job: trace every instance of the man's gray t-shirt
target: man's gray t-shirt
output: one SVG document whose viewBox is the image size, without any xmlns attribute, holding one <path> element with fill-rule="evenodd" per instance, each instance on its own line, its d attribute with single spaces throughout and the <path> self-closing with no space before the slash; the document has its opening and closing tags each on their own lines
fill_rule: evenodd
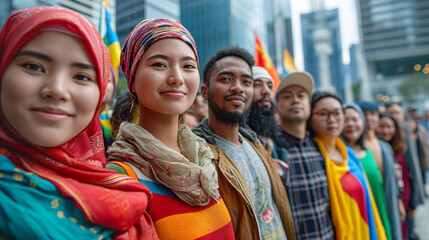
<svg viewBox="0 0 429 240">
<path fill-rule="evenodd" d="M 235 162 L 244 178 L 246 184 L 250 192 L 252 201 L 254 205 L 254 210 L 256 215 L 261 239 L 286 239 L 286 237 L 278 209 L 272 196 L 272 190 L 269 176 L 265 166 L 261 158 L 249 143 L 240 135 L 239 136 L 242 144 L 238 146 L 216 135 L 215 136 L 217 145 Z"/>
</svg>

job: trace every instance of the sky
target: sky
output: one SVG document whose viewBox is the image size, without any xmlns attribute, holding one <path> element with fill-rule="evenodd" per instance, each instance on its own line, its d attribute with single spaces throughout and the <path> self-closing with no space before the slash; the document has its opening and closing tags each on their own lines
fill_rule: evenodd
<svg viewBox="0 0 429 240">
<path fill-rule="evenodd" d="M 358 43 L 359 39 L 358 24 L 356 6 L 355 0 L 325 0 L 325 8 L 328 9 L 339 8 L 341 35 L 342 41 L 343 61 L 346 65 L 350 62 L 349 55 L 349 46 L 354 43 Z M 304 70 L 303 53 L 301 36 L 300 15 L 303 13 L 307 13 L 311 11 L 311 0 L 291 0 L 292 28 L 293 28 L 294 56 L 295 64 L 299 70 Z"/>
</svg>

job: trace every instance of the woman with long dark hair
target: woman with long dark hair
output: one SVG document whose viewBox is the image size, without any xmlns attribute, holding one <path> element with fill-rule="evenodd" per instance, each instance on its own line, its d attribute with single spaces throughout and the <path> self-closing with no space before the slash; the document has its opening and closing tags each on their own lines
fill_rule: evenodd
<svg viewBox="0 0 429 240">
<path fill-rule="evenodd" d="M 331 212 L 337 239 L 386 239 L 386 234 L 378 212 L 364 172 L 360 165 L 359 161 L 352 149 L 344 144 L 339 137 L 344 127 L 344 115 L 342 103 L 338 96 L 329 92 L 314 92 L 311 102 L 311 114 L 308 123 L 309 129 L 325 160 L 326 171 L 327 175 L 331 205 Z"/>
<path fill-rule="evenodd" d="M 364 143 L 366 131 L 365 117 L 360 107 L 353 103 L 343 104 L 344 109 L 345 119 L 344 130 L 343 128 L 342 137 L 347 145 L 351 147 L 354 151 L 364 169 L 370 185 L 374 199 L 386 233 L 387 239 L 392 240 L 392 228 L 390 222 L 388 211 L 396 211 L 395 213 L 399 219 L 399 213 L 396 208 L 387 210 L 386 197 L 393 197 L 397 200 L 397 196 L 386 196 L 384 189 L 384 181 L 397 181 L 397 178 L 387 179 L 383 178 L 382 171 L 376 161 L 373 153 L 365 147 Z M 380 164 L 382 168 L 394 169 L 393 163 L 382 161 Z M 397 186 L 394 184 L 389 184 L 389 186 Z M 384 165 L 388 163 L 388 167 Z M 395 206 L 399 206 L 397 202 Z"/>
<path fill-rule="evenodd" d="M 399 126 L 397 122 L 391 115 L 387 114 L 380 114 L 380 120 L 379 125 L 376 131 L 377 135 L 382 139 L 390 144 L 394 152 L 396 161 L 401 167 L 401 182 L 400 186 L 402 187 L 402 201 L 407 211 L 407 214 L 413 214 L 410 212 L 414 210 L 413 206 L 410 206 L 411 199 L 413 190 L 411 186 L 410 174 L 408 170 L 407 162 L 405 157 L 405 153 L 407 149 L 407 145 L 405 137 L 405 133 Z M 408 239 L 408 230 L 407 225 L 405 219 L 402 223 L 402 234 L 404 239 Z"/>
</svg>

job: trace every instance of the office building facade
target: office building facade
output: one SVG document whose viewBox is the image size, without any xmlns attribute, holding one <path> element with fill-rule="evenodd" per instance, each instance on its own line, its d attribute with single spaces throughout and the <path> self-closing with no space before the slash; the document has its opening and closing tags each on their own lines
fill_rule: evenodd
<svg viewBox="0 0 429 240">
<path fill-rule="evenodd" d="M 267 46 L 267 33 L 264 6 L 265 2 L 261 0 L 202 0 L 198 1 L 188 0 L 181 0 L 181 19 L 182 23 L 192 34 L 196 42 L 199 55 L 201 69 L 203 69 L 208 59 L 216 52 L 220 49 L 231 46 L 238 46 L 247 50 L 253 55 L 255 51 L 255 33 L 257 33 L 262 42 Z"/>
<path fill-rule="evenodd" d="M 290 0 L 273 0 L 269 1 L 265 1 L 263 5 L 267 32 L 267 46 L 268 52 L 273 62 L 276 66 L 280 74 L 283 69 L 283 50 L 287 50 L 293 57 L 293 39 L 292 32 L 291 11 Z"/>
<path fill-rule="evenodd" d="M 425 0 L 409 0 L 405 1 L 387 0 L 359 0 L 357 3 L 359 11 L 359 27 L 362 41 L 366 67 L 368 70 L 367 79 L 371 87 L 371 98 L 379 100 L 382 98 L 387 101 L 406 101 L 399 90 L 402 85 L 417 75 L 428 80 L 429 66 L 429 1 Z M 420 106 L 425 100 L 425 94 L 423 90 L 412 93 L 420 98 L 415 104 Z M 426 106 L 429 107 L 428 101 Z"/>
<path fill-rule="evenodd" d="M 121 45 L 123 44 L 128 36 L 136 25 L 145 19 L 154 18 L 169 18 L 181 21 L 180 20 L 180 0 L 125 0 L 121 1 L 116 1 L 116 18 L 117 32 Z"/>
</svg>

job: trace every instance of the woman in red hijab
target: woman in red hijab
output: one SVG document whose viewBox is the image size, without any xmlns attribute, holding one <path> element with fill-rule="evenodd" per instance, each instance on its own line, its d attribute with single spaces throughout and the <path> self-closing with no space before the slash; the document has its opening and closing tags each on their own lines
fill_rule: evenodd
<svg viewBox="0 0 429 240">
<path fill-rule="evenodd" d="M 152 221 L 146 211 L 150 203 L 152 196 L 147 187 L 132 178 L 103 168 L 106 163 L 101 126 L 98 115 L 108 80 L 110 68 L 110 62 L 108 50 L 94 26 L 87 20 L 73 11 L 57 7 L 40 7 L 20 11 L 10 16 L 0 32 L 0 200 L 0 238 L 35 239 L 158 239 Z"/>
</svg>

